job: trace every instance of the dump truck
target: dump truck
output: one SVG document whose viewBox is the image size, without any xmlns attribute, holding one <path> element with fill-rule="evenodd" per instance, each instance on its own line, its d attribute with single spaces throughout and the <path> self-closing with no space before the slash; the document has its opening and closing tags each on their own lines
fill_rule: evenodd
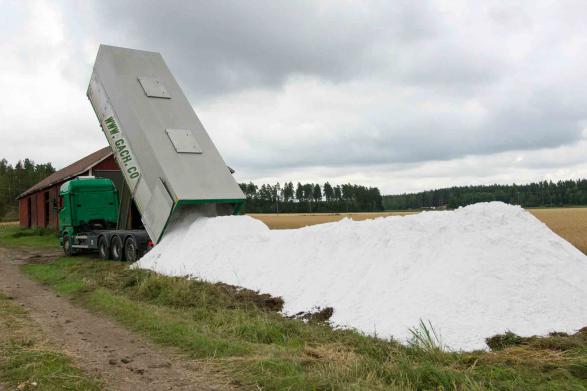
<svg viewBox="0 0 587 391">
<path fill-rule="evenodd" d="M 179 85 L 173 76 L 159 53 L 104 45 L 100 45 L 87 91 L 87 95 L 124 178 L 123 191 L 114 192 L 103 179 L 91 178 L 73 180 L 63 185 L 62 192 L 66 196 L 97 200 L 90 189 L 102 186 L 116 207 L 116 225 L 111 217 L 112 207 L 103 205 L 104 216 L 93 215 L 96 211 L 83 211 L 85 207 L 100 209 L 83 203 L 69 205 L 70 210 L 62 213 L 74 216 L 69 226 L 60 220 L 60 241 L 66 253 L 82 250 L 99 250 L 102 256 L 116 259 L 137 258 L 152 244 L 159 242 L 173 220 L 187 213 L 196 216 L 213 217 L 238 213 L 245 200 L 244 195 Z M 141 229 L 127 229 L 132 204 L 140 212 Z M 133 244 L 136 251 L 127 254 L 126 248 L 132 250 Z"/>
<path fill-rule="evenodd" d="M 81 251 L 98 250 L 102 259 L 125 260 L 132 262 L 136 261 L 152 247 L 153 243 L 144 229 L 126 230 L 117 229 L 117 223 L 119 215 L 119 199 L 118 192 L 113 182 L 109 178 L 79 177 L 63 183 L 60 189 L 60 199 L 59 217 L 62 245 L 66 255 L 71 256 Z"/>
</svg>

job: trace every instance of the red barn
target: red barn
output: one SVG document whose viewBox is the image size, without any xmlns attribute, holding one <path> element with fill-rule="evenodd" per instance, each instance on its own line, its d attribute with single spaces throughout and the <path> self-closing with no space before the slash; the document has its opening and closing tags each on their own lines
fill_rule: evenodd
<svg viewBox="0 0 587 391">
<path fill-rule="evenodd" d="M 119 190 L 122 185 L 122 177 L 118 166 L 114 158 L 110 147 L 105 147 L 58 171 L 36 184 L 18 196 L 19 206 L 19 214 L 20 226 L 27 228 L 38 227 L 58 229 L 58 214 L 57 207 L 58 203 L 60 186 L 65 182 L 79 176 L 88 176 L 104 177 L 112 179 Z"/>
</svg>

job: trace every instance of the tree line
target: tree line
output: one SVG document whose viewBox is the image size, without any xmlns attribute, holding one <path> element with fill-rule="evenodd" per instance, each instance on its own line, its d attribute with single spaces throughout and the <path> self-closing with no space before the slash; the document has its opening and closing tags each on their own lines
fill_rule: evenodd
<svg viewBox="0 0 587 391">
<path fill-rule="evenodd" d="M 55 171 L 51 163 L 37 164 L 33 161 L 29 159 L 22 160 L 13 165 L 8 163 L 7 159 L 0 159 L 0 219 L 5 217 L 18 218 L 17 212 L 18 208 L 16 197 L 23 192 Z"/>
<path fill-rule="evenodd" d="M 283 184 L 277 183 L 275 185 L 265 184 L 258 186 L 252 182 L 239 184 L 246 196 L 245 210 L 249 213 L 303 213 L 326 212 L 355 212 L 378 211 L 383 210 L 382 197 L 378 188 L 351 184 L 331 185 L 328 181 L 322 185 L 315 183 L 298 183 L 294 185 L 291 181 Z"/>
<path fill-rule="evenodd" d="M 479 202 L 500 201 L 525 207 L 559 206 L 578 205 L 587 205 L 587 178 L 577 180 L 568 180 L 555 182 L 551 181 L 544 181 L 521 185 L 488 185 L 453 187 L 413 193 L 407 193 L 399 195 L 389 195 L 383 196 L 383 205 L 386 210 L 400 210 L 430 208 L 455 208 Z"/>
</svg>

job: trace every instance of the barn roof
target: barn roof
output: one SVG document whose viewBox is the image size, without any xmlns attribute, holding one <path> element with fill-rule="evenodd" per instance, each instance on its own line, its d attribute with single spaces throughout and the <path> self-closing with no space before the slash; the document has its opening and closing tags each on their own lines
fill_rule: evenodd
<svg viewBox="0 0 587 391">
<path fill-rule="evenodd" d="M 110 146 L 108 146 L 101 149 L 54 173 L 39 182 L 18 196 L 17 199 L 21 198 L 36 192 L 40 191 L 67 180 L 75 177 L 89 170 L 112 155 L 112 150 Z M 232 175 L 235 171 L 231 167 L 227 166 L 227 167 Z"/>
<path fill-rule="evenodd" d="M 28 195 L 47 188 L 77 176 L 87 171 L 113 154 L 110 146 L 107 146 L 91 154 L 52 174 L 39 182 L 18 196 L 17 198 L 21 198 Z"/>
</svg>

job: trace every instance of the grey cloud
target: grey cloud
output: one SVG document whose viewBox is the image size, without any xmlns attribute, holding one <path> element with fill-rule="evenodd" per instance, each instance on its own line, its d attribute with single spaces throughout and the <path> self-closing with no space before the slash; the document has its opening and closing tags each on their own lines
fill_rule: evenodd
<svg viewBox="0 0 587 391">
<path fill-rule="evenodd" d="M 316 75 L 327 80 L 339 81 L 350 79 L 360 74 L 369 74 L 381 65 L 374 52 L 391 37 L 411 42 L 433 34 L 433 24 L 424 7 L 414 8 L 408 1 L 391 4 L 380 2 L 354 4 L 324 3 L 305 1 L 290 2 L 254 1 L 193 2 L 177 1 L 106 2 L 101 1 L 94 3 L 102 24 L 114 31 L 105 33 L 110 37 L 116 30 L 125 31 L 126 36 L 121 39 L 132 41 L 143 47 L 162 51 L 181 80 L 186 81 L 193 96 L 219 95 L 227 92 L 248 88 L 279 87 L 290 75 L 301 74 Z"/>
<path fill-rule="evenodd" d="M 192 103 L 212 126 L 204 122 L 231 164 L 245 171 L 307 169 L 314 166 L 353 170 L 362 167 L 447 161 L 477 154 L 484 158 L 505 151 L 532 151 L 577 144 L 587 123 L 587 94 L 582 83 L 587 65 L 587 28 L 582 18 L 587 8 L 582 2 L 509 5 L 496 1 L 479 4 L 400 1 L 323 2 L 305 1 L 97 1 L 92 3 L 61 1 L 66 40 L 56 49 L 36 38 L 21 54 L 20 67 L 30 73 L 42 69 L 47 59 L 60 58 L 61 72 L 71 82 L 79 86 L 79 97 L 69 91 L 66 102 L 83 101 L 92 61 L 86 51 L 100 42 L 160 51 L 188 94 Z M 76 129 L 101 136 L 91 112 L 86 122 L 83 115 L 76 116 Z M 38 114 L 38 123 L 66 124 L 68 120 L 52 114 Z M 272 96 L 247 110 L 237 110 L 260 92 Z M 316 126 L 316 135 L 304 133 L 305 126 Z M 317 95 L 316 104 L 305 104 L 311 94 Z M 17 29 L 27 24 L 15 23 L 5 28 Z M 274 102 L 286 99 L 285 108 Z M 308 90 L 295 89 L 301 82 Z M 12 100 L 5 99 L 6 113 Z M 31 94 L 25 88 L 18 94 Z"/>
<path fill-rule="evenodd" d="M 264 135 L 249 134 L 250 143 L 261 147 L 251 154 L 234 155 L 235 164 L 258 168 L 268 164 L 285 169 L 290 167 L 371 165 L 393 163 L 410 163 L 461 158 L 468 155 L 488 155 L 505 151 L 550 148 L 576 143 L 581 140 L 582 130 L 581 124 L 587 116 L 587 109 L 578 110 L 558 100 L 561 91 L 536 91 L 541 95 L 531 96 L 508 97 L 492 107 L 487 107 L 488 115 L 480 123 L 468 118 L 466 113 L 460 111 L 456 102 L 449 113 L 431 113 L 421 112 L 415 107 L 410 110 L 383 106 L 371 112 L 364 112 L 364 122 L 355 128 L 337 128 L 337 123 L 332 124 L 333 129 L 328 129 L 328 122 L 324 123 L 326 131 L 331 130 L 332 137 L 320 140 L 310 137 L 296 139 L 294 145 L 289 141 L 272 140 L 269 144 Z"/>
<path fill-rule="evenodd" d="M 580 138 L 579 122 L 587 117 L 585 107 L 569 107 L 560 101 L 566 84 L 551 80 L 544 86 L 538 85 L 528 74 L 545 72 L 540 61 L 545 52 L 529 38 L 518 47 L 508 48 L 510 34 L 524 34 L 538 23 L 527 15 L 519 15 L 519 9 L 504 7 L 498 3 L 487 5 L 488 12 L 471 8 L 452 10 L 438 4 L 401 2 L 392 5 L 379 2 L 340 5 L 315 2 L 164 2 L 97 2 L 95 6 L 102 24 L 126 32 L 132 41 L 144 47 L 162 50 L 181 81 L 185 82 L 193 100 L 221 99 L 226 94 L 254 88 L 280 88 L 294 75 L 309 75 L 325 82 L 343 83 L 369 78 L 381 81 L 381 88 L 413 88 L 421 100 L 412 99 L 413 108 L 407 109 L 379 102 L 379 108 L 366 113 L 364 124 L 342 124 L 342 129 L 324 129 L 338 134 L 325 145 L 312 139 L 298 141 L 302 146 L 295 154 L 287 153 L 289 146 L 272 139 L 271 144 L 252 133 L 250 137 L 260 149 L 252 156 L 236 156 L 236 160 L 243 165 L 260 166 L 268 160 L 279 166 L 371 164 L 453 159 L 469 154 L 488 154 L 507 150 L 552 147 L 575 142 Z M 454 105 L 468 100 L 478 100 L 488 112 L 482 123 L 473 123 Z M 423 102 L 441 105 L 456 98 L 450 113 L 432 113 L 416 109 Z M 526 62 L 518 62 L 515 50 L 529 50 Z M 565 37 L 553 37 L 551 41 L 563 42 Z M 546 78 L 552 77 L 553 70 L 546 70 Z M 552 54 L 559 50 L 554 44 Z"/>
</svg>

